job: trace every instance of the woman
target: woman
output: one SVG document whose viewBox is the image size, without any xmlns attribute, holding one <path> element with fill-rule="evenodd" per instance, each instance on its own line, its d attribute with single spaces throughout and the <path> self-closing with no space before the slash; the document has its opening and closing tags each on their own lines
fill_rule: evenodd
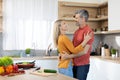
<svg viewBox="0 0 120 80">
<path fill-rule="evenodd" d="M 79 45 L 80 46 L 74 47 L 72 42 L 70 40 L 65 34 L 65 33 L 67 30 L 67 23 L 66 25 L 65 21 L 61 20 L 57 20 L 54 24 L 54 34 L 53 32 L 54 36 L 54 43 L 55 45 L 58 49 L 61 55 L 63 51 L 64 51 L 70 54 L 72 53 L 75 54 L 84 50 L 84 48 L 88 41 L 91 39 L 90 34 L 86 34 L 84 37 L 84 41 Z M 59 67 L 58 71 L 59 69 L 59 73 L 64 74 L 68 76 L 73 77 L 72 66 L 72 60 L 71 59 L 67 59 L 65 60 L 59 60 L 58 69 Z"/>
</svg>

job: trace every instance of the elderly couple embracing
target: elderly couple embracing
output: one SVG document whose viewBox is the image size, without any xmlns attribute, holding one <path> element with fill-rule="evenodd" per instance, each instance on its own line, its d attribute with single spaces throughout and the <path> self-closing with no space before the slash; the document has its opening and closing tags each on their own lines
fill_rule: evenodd
<svg viewBox="0 0 120 80">
<path fill-rule="evenodd" d="M 76 22 L 76 26 L 80 27 L 75 31 L 75 32 L 73 36 L 73 40 L 71 41 L 68 37 L 65 32 L 67 31 L 67 26 L 68 26 L 66 22 L 63 20 L 59 20 L 55 21 L 54 26 L 54 43 L 60 53 L 58 54 L 60 54 L 59 58 L 60 56 L 58 67 L 59 73 L 72 77 L 76 78 L 80 80 L 85 80 L 87 79 L 87 75 L 89 71 L 90 63 L 90 59 L 89 61 L 91 49 L 92 48 L 92 44 L 94 39 L 94 35 L 92 30 L 87 23 L 89 16 L 89 14 L 87 10 L 81 9 L 83 10 L 79 10 L 75 12 L 74 18 Z"/>
</svg>

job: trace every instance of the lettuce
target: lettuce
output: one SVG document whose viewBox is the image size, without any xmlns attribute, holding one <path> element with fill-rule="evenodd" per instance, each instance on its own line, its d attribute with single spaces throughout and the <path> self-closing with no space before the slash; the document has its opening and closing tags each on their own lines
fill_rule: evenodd
<svg viewBox="0 0 120 80">
<path fill-rule="evenodd" d="M 2 57 L 1 59 L 3 63 L 4 66 L 12 65 L 13 64 L 13 60 L 11 58 L 6 56 L 7 57 Z"/>
</svg>

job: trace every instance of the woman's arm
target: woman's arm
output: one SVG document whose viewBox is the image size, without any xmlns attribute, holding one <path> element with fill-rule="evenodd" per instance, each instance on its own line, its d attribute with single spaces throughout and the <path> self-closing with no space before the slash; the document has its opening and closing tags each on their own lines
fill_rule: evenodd
<svg viewBox="0 0 120 80">
<path fill-rule="evenodd" d="M 65 53 L 60 55 L 62 60 L 69 59 L 81 56 L 87 53 L 90 47 L 90 45 L 86 45 L 83 51 L 79 52 L 78 54 L 69 54 L 64 51 L 62 52 Z"/>
<path fill-rule="evenodd" d="M 74 53 L 78 53 L 84 50 L 84 48 L 83 48 L 91 38 L 91 33 L 87 33 L 86 36 L 84 33 L 84 40 L 81 44 L 76 47 L 75 48 L 73 44 L 67 36 L 64 36 L 62 40 L 63 40 L 64 44 L 69 51 L 74 54 Z"/>
<path fill-rule="evenodd" d="M 75 58 L 83 55 L 87 53 L 90 47 L 90 45 L 86 45 L 83 51 L 82 51 L 77 54 L 71 54 L 67 57 L 70 58 Z"/>
</svg>

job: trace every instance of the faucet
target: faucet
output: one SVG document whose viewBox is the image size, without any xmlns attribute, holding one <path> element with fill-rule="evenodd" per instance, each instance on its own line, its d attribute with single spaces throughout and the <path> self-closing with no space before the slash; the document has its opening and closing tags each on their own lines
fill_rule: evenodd
<svg viewBox="0 0 120 80">
<path fill-rule="evenodd" d="M 46 56 L 50 56 L 51 51 L 52 51 L 51 47 L 52 43 L 51 42 L 48 46 L 47 50 L 46 51 Z"/>
<path fill-rule="evenodd" d="M 32 45 L 33 49 L 33 56 L 36 56 L 36 48 L 37 44 L 35 44 L 35 41 Z"/>
</svg>

